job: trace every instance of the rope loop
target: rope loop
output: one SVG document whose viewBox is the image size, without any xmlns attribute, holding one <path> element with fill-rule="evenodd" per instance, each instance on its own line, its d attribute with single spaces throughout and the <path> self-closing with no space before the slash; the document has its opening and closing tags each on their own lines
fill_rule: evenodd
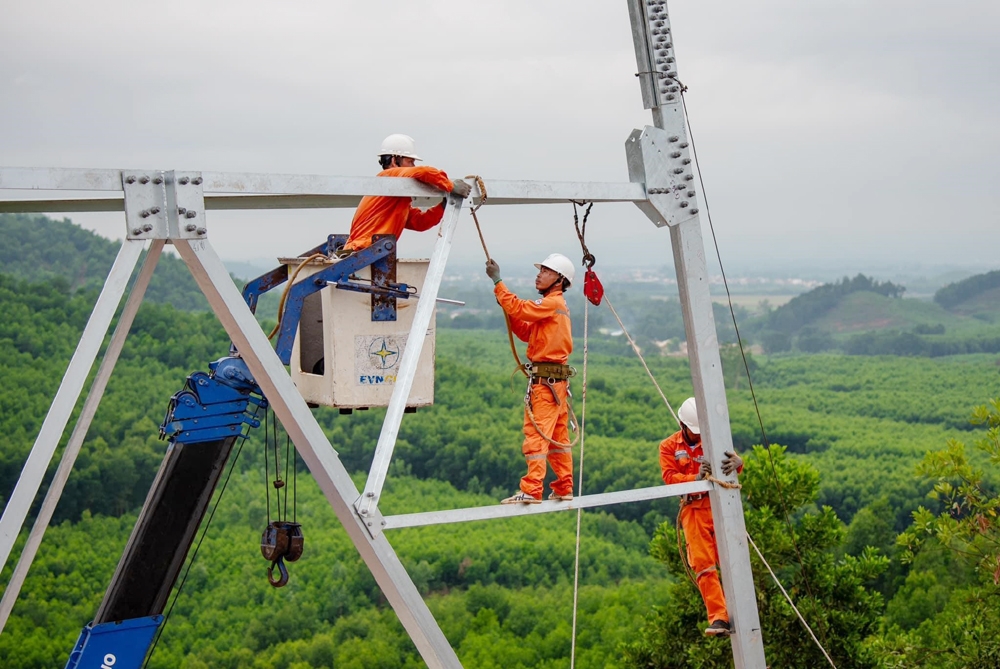
<svg viewBox="0 0 1000 669">
<path fill-rule="evenodd" d="M 467 175 L 465 179 L 473 179 L 476 183 L 479 189 L 481 196 L 479 204 L 476 205 L 470 208 L 470 211 L 474 216 L 478 209 L 486 203 L 488 197 L 485 182 L 480 175 Z"/>
<path fill-rule="evenodd" d="M 742 489 L 742 485 L 738 482 L 734 482 L 726 481 L 718 479 L 711 475 L 707 475 L 704 480 L 706 480 L 721 487 L 728 489 L 735 489 L 737 490 Z"/>
</svg>

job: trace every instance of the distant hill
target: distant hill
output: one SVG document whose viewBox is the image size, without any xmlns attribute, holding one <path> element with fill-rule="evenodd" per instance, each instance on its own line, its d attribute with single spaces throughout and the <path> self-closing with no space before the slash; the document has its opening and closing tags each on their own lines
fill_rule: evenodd
<svg viewBox="0 0 1000 669">
<path fill-rule="evenodd" d="M 98 289 L 103 285 L 120 247 L 120 242 L 108 240 L 75 224 L 69 219 L 55 220 L 40 215 L 0 214 L 0 233 L 5 241 L 0 247 L 0 272 L 23 280 L 38 282 L 59 278 L 67 281 L 73 293 L 82 289 Z M 159 261 L 145 299 L 152 302 L 168 304 L 185 311 L 201 311 L 210 308 L 183 262 L 172 255 L 164 254 Z"/>
<path fill-rule="evenodd" d="M 1000 316 L 1000 269 L 986 273 L 977 275 L 948 285 L 938 290 L 934 297 L 935 302 L 945 308 L 959 313 L 969 315 L 982 314 Z"/>
<path fill-rule="evenodd" d="M 942 288 L 932 301 L 902 298 L 904 287 L 888 282 L 879 282 L 863 275 L 824 285 L 794 298 L 784 305 L 750 322 L 747 330 L 768 353 L 795 350 L 806 352 L 836 350 L 865 355 L 924 355 L 933 356 L 980 352 L 1000 352 L 1000 329 L 992 324 L 1000 322 L 1000 271 L 966 279 Z"/>
<path fill-rule="evenodd" d="M 825 284 L 795 297 L 763 317 L 760 323 L 760 329 L 791 335 L 795 334 L 805 327 L 812 326 L 830 312 L 841 305 L 844 298 L 856 293 L 868 293 L 887 298 L 900 298 L 906 288 L 889 282 L 880 282 L 859 273 L 854 279 L 846 277 L 842 280 L 829 284 Z"/>
</svg>

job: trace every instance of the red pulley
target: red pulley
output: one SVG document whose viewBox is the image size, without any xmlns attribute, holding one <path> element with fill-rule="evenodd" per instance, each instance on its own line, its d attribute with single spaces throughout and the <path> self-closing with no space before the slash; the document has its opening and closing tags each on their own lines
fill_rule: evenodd
<svg viewBox="0 0 1000 669">
<path fill-rule="evenodd" d="M 604 289 L 597 275 L 592 269 L 588 268 L 585 273 L 583 292 L 586 298 L 595 306 L 599 306 L 604 294 Z"/>
</svg>

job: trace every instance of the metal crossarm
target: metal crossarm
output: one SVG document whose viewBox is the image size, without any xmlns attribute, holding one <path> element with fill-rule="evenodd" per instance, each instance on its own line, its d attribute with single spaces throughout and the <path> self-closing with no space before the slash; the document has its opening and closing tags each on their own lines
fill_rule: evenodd
<svg viewBox="0 0 1000 669">
<path fill-rule="evenodd" d="M 582 496 L 566 501 L 544 501 L 539 504 L 529 504 L 493 505 L 489 506 L 387 516 L 383 518 L 386 530 L 433 525 L 488 520 L 501 518 L 522 516 L 645 501 L 709 491 L 713 486 L 704 480 L 693 482 Z"/>
<path fill-rule="evenodd" d="M 303 175 L 231 174 L 206 172 L 202 174 L 205 210 L 244 210 L 342 208 L 355 208 L 363 195 L 385 195 L 440 199 L 440 192 L 415 180 L 406 178 L 349 177 Z M 514 180 L 489 180 L 489 205 L 566 203 L 571 200 L 586 200 L 590 202 L 644 202 L 647 198 L 644 183 L 530 181 Z M 144 172 L 140 170 L 106 170 L 15 168 L 0 168 L 0 190 L 35 191 L 71 190 L 77 191 L 122 192 L 122 172 Z M 11 199 L 0 202 L 0 213 L 119 212 L 124 210 L 124 199 L 116 196 L 112 198 L 38 199 Z M 475 191 L 474 198 L 482 195 Z"/>
</svg>

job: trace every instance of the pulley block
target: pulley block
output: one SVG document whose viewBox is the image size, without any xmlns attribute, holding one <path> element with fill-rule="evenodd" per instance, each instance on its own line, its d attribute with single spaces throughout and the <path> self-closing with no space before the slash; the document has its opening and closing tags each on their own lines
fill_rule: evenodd
<svg viewBox="0 0 1000 669">
<path fill-rule="evenodd" d="M 281 587 L 288 583 L 288 573 L 284 561 L 293 562 L 301 557 L 304 545 L 304 537 L 302 533 L 300 524 L 292 522 L 275 521 L 269 523 L 262 535 L 260 545 L 262 556 L 271 562 L 268 572 L 268 582 L 275 587 Z M 276 566 L 280 573 L 279 578 L 275 579 L 273 573 Z"/>
</svg>

